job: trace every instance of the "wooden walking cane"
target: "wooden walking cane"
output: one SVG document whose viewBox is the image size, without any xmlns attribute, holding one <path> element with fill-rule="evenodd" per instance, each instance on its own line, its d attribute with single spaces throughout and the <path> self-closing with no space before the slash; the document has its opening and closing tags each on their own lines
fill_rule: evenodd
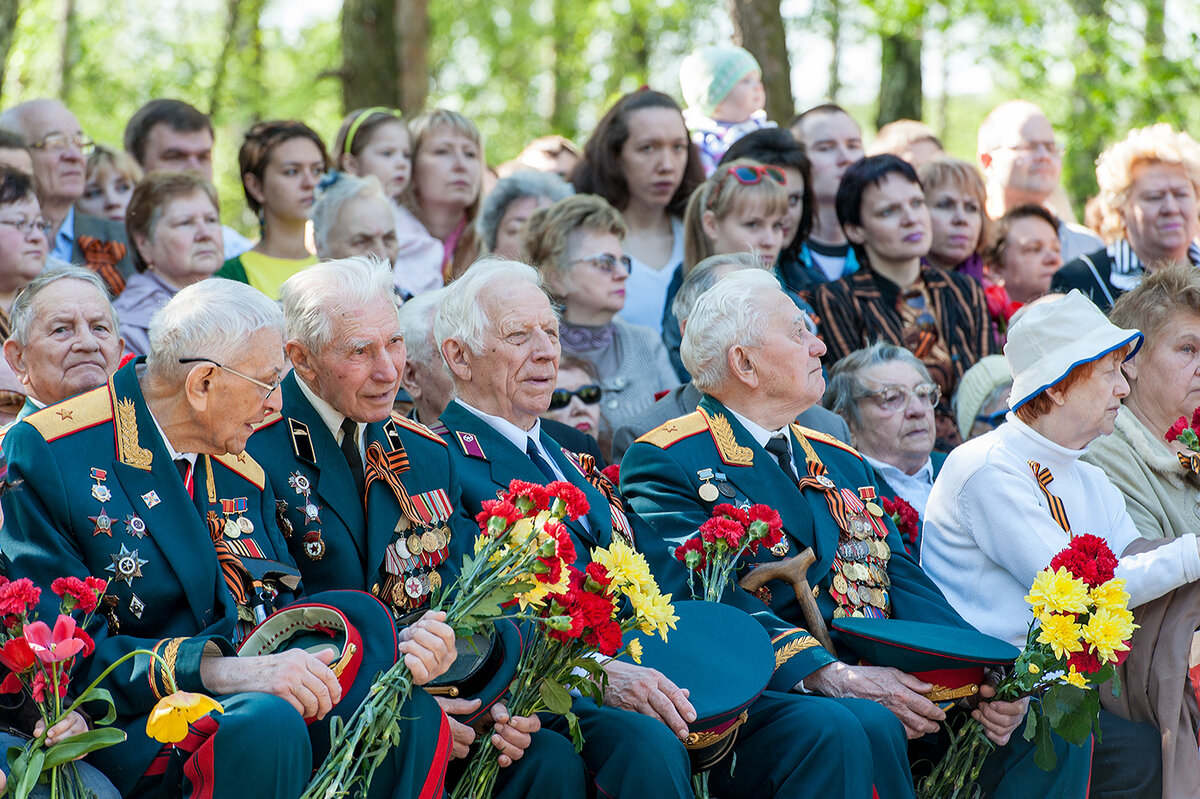
<svg viewBox="0 0 1200 799">
<path fill-rule="evenodd" d="M 806 547 L 803 551 L 792 557 L 771 563 L 759 564 L 739 581 L 739 585 L 747 591 L 754 592 L 770 580 L 778 579 L 790 584 L 793 588 L 805 619 L 808 632 L 831 653 L 836 653 L 822 615 L 807 580 L 807 569 L 817 560 L 811 548 Z"/>
</svg>

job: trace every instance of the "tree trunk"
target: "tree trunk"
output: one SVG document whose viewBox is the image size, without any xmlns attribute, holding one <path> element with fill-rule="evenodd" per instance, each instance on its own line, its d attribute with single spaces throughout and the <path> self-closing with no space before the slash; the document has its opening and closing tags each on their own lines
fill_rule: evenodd
<svg viewBox="0 0 1200 799">
<path fill-rule="evenodd" d="M 345 110 L 373 106 L 398 106 L 400 100 L 397 81 L 395 75 L 397 68 L 397 50 L 395 12 L 395 0 L 346 0 L 343 6 L 341 32 L 343 57 L 342 80 L 342 97 Z"/>
<path fill-rule="evenodd" d="M 62 8 L 59 32 L 60 58 L 55 95 L 69 105 L 69 96 L 73 87 L 72 74 L 73 69 L 79 58 L 79 48 L 75 0 L 62 0 Z"/>
<path fill-rule="evenodd" d="M 215 118 L 217 113 L 224 84 L 225 78 L 229 70 L 228 63 L 234 49 L 241 0 L 227 0 L 227 15 L 224 39 L 219 57 L 215 67 L 208 112 L 209 118 Z"/>
<path fill-rule="evenodd" d="M 20 7 L 20 0 L 0 0 L 0 93 L 2 93 L 6 71 L 7 59 L 13 43 L 16 25 Z"/>
<path fill-rule="evenodd" d="M 876 129 L 898 119 L 909 119 L 920 120 L 922 116 L 923 94 L 921 64 L 921 52 L 922 44 L 920 36 L 910 37 L 904 33 L 886 34 L 881 35 L 881 75 L 878 113 L 876 119 Z"/>
<path fill-rule="evenodd" d="M 1147 90 L 1141 97 L 1141 110 L 1136 118 L 1147 120 L 1168 118 L 1176 125 L 1182 127 L 1185 115 L 1174 100 L 1174 94 L 1177 89 L 1174 85 L 1176 75 L 1182 70 L 1165 56 L 1165 0 L 1142 0 L 1145 12 L 1144 43 L 1142 59 L 1143 84 Z"/>
<path fill-rule="evenodd" d="M 268 91 L 266 86 L 264 66 L 266 51 L 261 21 L 266 0 L 251 0 L 248 24 L 248 33 L 251 53 L 249 81 L 252 88 L 252 98 L 251 113 L 253 122 L 262 121 L 265 117 L 265 107 L 269 105 Z"/>
<path fill-rule="evenodd" d="M 730 13 L 734 29 L 734 42 L 748 50 L 759 62 L 766 94 L 766 111 L 769 118 L 785 125 L 796 112 L 790 78 L 790 63 L 787 49 L 786 34 L 780 10 L 780 0 L 729 0 Z"/>
<path fill-rule="evenodd" d="M 394 28 L 399 107 L 406 117 L 417 115 L 423 110 L 428 95 L 430 79 L 428 57 L 428 47 L 431 36 L 431 26 L 427 0 L 395 0 L 394 11 Z M 356 106 L 347 105 L 347 110 Z"/>
<path fill-rule="evenodd" d="M 1068 119 L 1088 120 L 1088 124 L 1079 125 L 1073 128 L 1064 160 L 1064 186 L 1070 199 L 1078 208 L 1085 198 L 1097 192 L 1094 163 L 1106 141 L 1111 141 L 1115 133 L 1117 98 L 1111 96 L 1106 69 L 1115 57 L 1108 27 L 1110 22 L 1104 0 L 1072 0 L 1071 4 L 1077 16 L 1077 37 L 1073 62 L 1075 73 Z"/>
<path fill-rule="evenodd" d="M 841 35 L 842 28 L 841 21 L 841 0 L 829 0 L 828 21 L 829 25 L 830 43 L 832 48 L 829 71 L 829 85 L 828 96 L 830 101 L 836 103 L 841 90 L 840 75 Z"/>
</svg>

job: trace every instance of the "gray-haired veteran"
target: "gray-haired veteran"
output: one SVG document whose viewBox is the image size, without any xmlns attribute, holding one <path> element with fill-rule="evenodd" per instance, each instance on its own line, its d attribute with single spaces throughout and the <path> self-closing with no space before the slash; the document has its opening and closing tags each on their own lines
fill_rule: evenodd
<svg viewBox="0 0 1200 799">
<path fill-rule="evenodd" d="M 671 550 L 698 529 L 718 502 L 767 504 L 779 512 L 785 534 L 779 546 L 745 558 L 751 575 L 811 548 L 815 557 L 802 589 L 773 579 L 754 592 L 737 586 L 723 599 L 757 617 L 771 635 L 778 665 L 769 687 L 782 692 L 800 690 L 823 707 L 823 718 L 848 717 L 857 727 L 858 769 L 868 774 L 881 798 L 914 795 L 905 741 L 937 732 L 946 715 L 936 702 L 935 686 L 899 669 L 864 665 L 836 630 L 824 646 L 815 637 L 836 618 L 890 618 L 942 625 L 950 635 L 969 626 L 904 550 L 899 534 L 878 506 L 877 483 L 859 452 L 832 437 L 794 424 L 798 413 L 820 400 L 825 387 L 820 358 L 826 350 L 796 307 L 769 274 L 748 269 L 725 277 L 699 299 L 685 329 L 681 355 L 703 396 L 697 411 L 666 423 L 638 439 L 624 456 L 621 473 L 622 492 L 651 530 L 639 543 L 668 590 L 686 591 L 686 580 Z M 1059 770 L 1044 773 L 1032 763 L 1032 747 L 1013 733 L 1024 717 L 1025 704 L 982 700 L 973 712 L 998 748 L 983 782 L 999 796 L 1080 796 L 1085 793 L 1089 750 L 1078 749 L 1070 765 L 1059 751 Z M 992 689 L 983 684 L 979 696 L 989 700 Z"/>
<path fill-rule="evenodd" d="M 453 540 L 472 548 L 479 526 L 461 510 L 460 491 L 444 441 L 423 425 L 391 411 L 407 356 L 387 263 L 361 256 L 316 264 L 289 279 L 279 290 L 286 324 L 286 353 L 293 367 L 280 386 L 282 408 L 268 417 L 250 439 L 247 451 L 262 463 L 275 496 L 279 521 L 308 590 L 355 589 L 372 593 L 402 621 L 419 616 L 428 608 L 432 588 L 455 579 L 447 561 Z M 513 624 L 505 621 L 482 647 L 464 641 L 459 659 L 472 662 L 452 686 L 430 687 L 449 719 L 455 751 L 449 775 L 452 783 L 472 745 L 497 746 L 502 767 L 496 797 L 583 797 L 584 765 L 566 737 L 542 728 L 538 717 L 509 717 L 503 697 L 519 656 L 520 638 Z"/>
<path fill-rule="evenodd" d="M 277 306 L 254 288 L 214 278 L 181 290 L 150 322 L 150 356 L 130 362 L 103 385 L 29 415 L 10 429 L 3 444 L 14 488 L 3 495 L 4 523 L 0 539 L 9 578 L 29 578 L 42 589 L 41 618 L 54 618 L 58 605 L 49 585 L 56 577 L 94 575 L 111 581 L 91 629 L 96 653 L 76 664 L 75 682 L 85 684 L 137 647 L 157 652 L 165 665 L 140 655 L 117 668 L 107 680 L 126 741 L 90 756 L 125 797 L 299 797 L 328 743 L 331 716 L 349 717 L 375 671 L 364 667 L 357 682 L 345 686 L 330 666 L 340 652 L 327 648 L 317 655 L 298 648 L 239 657 L 237 647 L 255 625 L 301 597 L 298 571 L 276 522 L 276 499 L 259 463 L 243 451 L 254 426 L 279 408 L 279 383 L 284 371 L 283 319 Z M 416 690 L 401 721 L 401 742 L 380 766 L 370 791 L 371 798 L 435 795 L 441 792 L 450 753 L 448 721 L 428 693 Z M 363 662 L 382 629 L 388 636 L 384 663 L 403 657 L 420 685 L 449 669 L 455 652 L 453 631 L 436 617 L 421 619 L 400 632 L 399 653 L 387 609 L 367 594 L 351 593 L 344 616 L 362 609 Z M 146 717 L 172 681 L 179 689 L 213 695 L 225 711 L 198 719 L 185 743 L 166 747 L 146 735 Z"/>
</svg>

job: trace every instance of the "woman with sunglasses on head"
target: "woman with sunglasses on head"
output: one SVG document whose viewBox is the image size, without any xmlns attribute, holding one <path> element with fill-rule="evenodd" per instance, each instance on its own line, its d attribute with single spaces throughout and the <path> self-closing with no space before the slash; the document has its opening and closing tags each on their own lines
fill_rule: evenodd
<svg viewBox="0 0 1200 799">
<path fill-rule="evenodd" d="M 646 88 L 623 96 L 602 118 L 584 147 L 583 157 L 569 177 L 577 192 L 599 195 L 619 211 L 627 228 L 626 247 L 634 268 L 629 283 L 629 301 L 621 314 L 624 320 L 661 332 L 664 310 L 669 303 L 668 289 L 677 276 L 684 259 L 684 233 L 681 219 L 690 195 L 705 178 L 697 147 L 692 143 L 679 105 L 669 96 Z"/>
<path fill-rule="evenodd" d="M 848 168 L 837 191 L 836 208 L 841 225 L 865 268 L 836 282 L 819 285 L 814 289 L 813 302 L 827 349 L 825 364 L 832 365 L 848 354 L 878 340 L 906 347 L 925 365 L 944 397 L 951 397 L 960 377 L 979 359 L 997 350 L 982 288 L 974 279 L 921 263 L 932 245 L 931 220 L 922 186 L 912 166 L 894 155 L 880 155 L 863 159 Z M 947 401 L 937 408 L 939 449 L 946 450 L 961 440 Z"/>
<path fill-rule="evenodd" d="M 653 403 L 657 392 L 673 387 L 678 383 L 658 333 L 617 317 L 625 304 L 631 263 L 621 244 L 627 230 L 620 214 L 604 200 L 594 195 L 575 195 L 535 212 L 528 222 L 525 244 L 530 261 L 542 273 L 549 292 L 561 306 L 560 340 L 563 351 L 595 364 L 603 394 L 600 404 L 602 441 L 611 437 L 611 431 Z"/>
</svg>

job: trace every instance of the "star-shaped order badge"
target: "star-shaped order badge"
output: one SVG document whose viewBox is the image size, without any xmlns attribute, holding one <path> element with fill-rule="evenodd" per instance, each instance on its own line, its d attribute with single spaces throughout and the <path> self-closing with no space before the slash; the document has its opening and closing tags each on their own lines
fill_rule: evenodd
<svg viewBox="0 0 1200 799">
<path fill-rule="evenodd" d="M 94 524 L 93 536 L 104 534 L 112 538 L 112 528 L 113 520 L 107 514 L 103 507 L 102 507 L 98 515 L 88 517 Z"/>
<path fill-rule="evenodd" d="M 133 579 L 143 577 L 141 567 L 149 562 L 139 558 L 137 548 L 131 551 L 122 542 L 120 552 L 111 554 L 113 563 L 104 570 L 113 573 L 116 580 L 123 581 L 132 588 Z"/>
</svg>

